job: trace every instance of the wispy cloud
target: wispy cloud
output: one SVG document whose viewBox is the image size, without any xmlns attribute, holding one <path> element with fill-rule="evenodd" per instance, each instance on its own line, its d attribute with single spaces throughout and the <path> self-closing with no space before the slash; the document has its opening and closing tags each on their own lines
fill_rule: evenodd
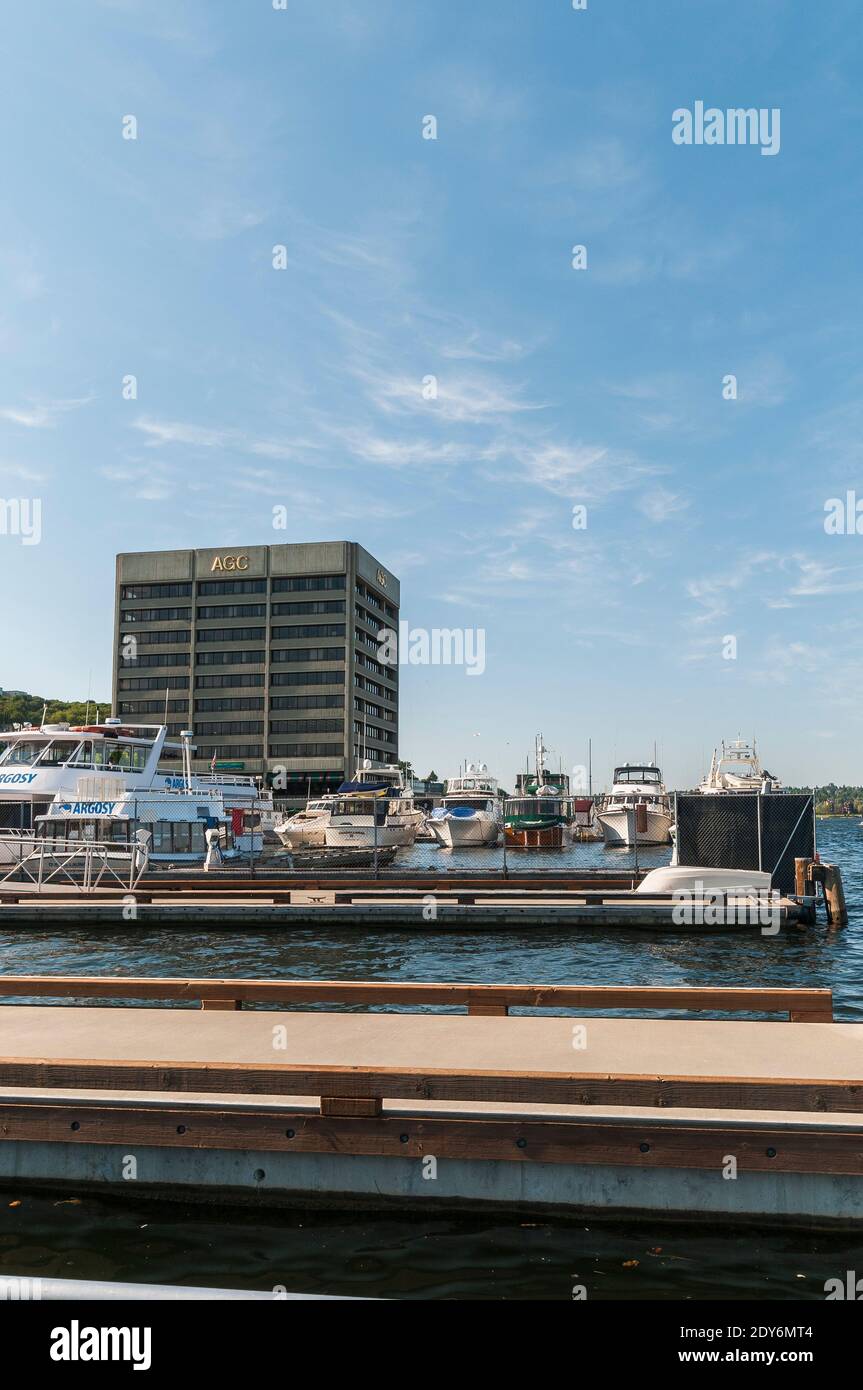
<svg viewBox="0 0 863 1390">
<path fill-rule="evenodd" d="M 31 402 L 24 406 L 0 408 L 0 418 L 29 429 L 55 428 L 59 418 L 66 413 L 81 408 L 96 399 L 93 395 L 77 399 Z"/>
</svg>

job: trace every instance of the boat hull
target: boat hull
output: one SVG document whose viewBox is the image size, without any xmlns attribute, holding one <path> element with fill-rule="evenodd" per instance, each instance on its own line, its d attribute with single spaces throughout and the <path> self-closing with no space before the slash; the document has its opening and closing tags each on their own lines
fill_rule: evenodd
<svg viewBox="0 0 863 1390">
<path fill-rule="evenodd" d="M 412 845 L 415 839 L 417 826 L 413 820 L 405 824 L 377 826 L 377 833 L 373 824 L 351 823 L 341 823 L 340 818 L 326 826 L 325 843 L 328 848 L 355 848 L 374 849 L 376 843 L 379 849 L 392 846 L 403 847 Z"/>
<path fill-rule="evenodd" d="M 505 838 L 507 846 L 512 848 L 533 849 L 563 848 L 564 842 L 564 824 L 559 824 L 533 827 L 506 825 L 505 830 Z"/>
<path fill-rule="evenodd" d="M 275 834 L 284 847 L 291 849 L 297 849 L 313 847 L 323 847 L 326 843 L 326 829 L 327 821 L 323 817 L 317 821 L 309 820 L 302 822 L 296 822 L 286 821 L 276 827 Z"/>
<path fill-rule="evenodd" d="M 605 844 L 612 847 L 632 847 L 636 842 L 639 846 L 662 845 L 669 843 L 673 817 L 670 811 L 648 808 L 646 815 L 646 830 L 636 830 L 634 823 L 634 816 L 625 809 L 604 811 L 600 812 L 599 817 Z"/>
<path fill-rule="evenodd" d="M 500 822 L 487 813 L 479 812 L 471 816 L 448 816 L 430 819 L 428 824 L 437 842 L 444 848 L 464 848 L 474 846 L 489 846 L 497 843 L 500 836 Z"/>
</svg>

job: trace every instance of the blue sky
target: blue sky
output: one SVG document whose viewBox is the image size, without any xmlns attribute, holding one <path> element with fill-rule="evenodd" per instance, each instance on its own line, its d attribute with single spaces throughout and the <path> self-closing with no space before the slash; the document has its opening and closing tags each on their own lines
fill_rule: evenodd
<svg viewBox="0 0 863 1390">
<path fill-rule="evenodd" d="M 486 673 L 413 666 L 403 670 L 401 750 L 423 773 L 481 755 L 508 783 L 541 729 L 557 763 L 582 764 L 591 737 L 598 786 L 618 760 L 649 757 L 656 741 L 670 784 L 692 785 L 720 737 L 756 734 L 768 766 L 789 781 L 863 780 L 861 719 L 863 536 L 824 534 L 824 502 L 856 487 L 861 497 L 861 20 L 858 3 L 788 0 L 591 0 L 583 13 L 562 0 L 291 0 L 278 12 L 269 0 L 83 0 L 64 6 L 31 0 L 4 15 L 4 195 L 0 223 L 0 497 L 42 499 L 42 543 L 0 534 L 4 640 L 0 685 L 69 697 L 109 691 L 113 554 L 122 550 L 339 538 L 358 539 L 402 578 L 403 615 L 413 626 L 486 629 Z M 781 150 L 772 158 L 749 146 L 677 146 L 671 139 L 673 110 L 706 106 L 780 108 Z M 289 507 L 288 531 L 272 531 L 275 505 Z M 587 270 L 571 268 L 573 245 L 587 246 Z M 437 140 L 421 138 L 425 115 L 438 120 Z M 137 377 L 137 400 L 122 399 L 125 375 Z M 587 506 L 587 529 L 572 529 L 575 505 Z M 122 139 L 124 116 L 136 116 L 137 140 Z M 722 398 L 726 375 L 737 376 L 738 399 Z M 437 400 L 422 398 L 425 377 L 438 378 Z M 271 265 L 277 244 L 287 247 L 287 269 Z M 722 657 L 726 637 L 736 637 L 737 659 Z"/>
</svg>

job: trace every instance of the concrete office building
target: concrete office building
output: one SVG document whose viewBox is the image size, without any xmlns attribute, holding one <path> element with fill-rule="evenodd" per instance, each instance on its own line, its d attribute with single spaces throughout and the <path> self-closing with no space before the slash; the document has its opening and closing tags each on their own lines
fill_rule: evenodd
<svg viewBox="0 0 863 1390">
<path fill-rule="evenodd" d="M 323 542 L 120 554 L 116 564 L 113 700 L 115 714 L 137 723 L 167 722 L 173 735 L 188 727 L 195 732 L 194 770 L 211 767 L 265 776 L 285 796 L 298 799 L 334 790 L 364 756 L 379 764 L 398 759 L 398 666 L 380 663 L 378 633 L 383 626 L 398 629 L 400 587 L 398 579 L 356 542 Z"/>
</svg>

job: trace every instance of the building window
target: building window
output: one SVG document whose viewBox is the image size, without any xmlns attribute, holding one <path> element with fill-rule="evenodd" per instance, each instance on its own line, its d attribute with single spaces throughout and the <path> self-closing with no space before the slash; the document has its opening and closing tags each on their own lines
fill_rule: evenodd
<svg viewBox="0 0 863 1390">
<path fill-rule="evenodd" d="M 328 647 L 323 648 L 278 649 L 271 652 L 271 662 L 276 663 L 311 663 L 329 661 L 336 661 L 345 662 L 345 652 L 343 647 Z"/>
<path fill-rule="evenodd" d="M 267 579 L 246 579 L 244 580 L 223 580 L 198 582 L 197 591 L 199 597 L 227 594 L 267 594 Z"/>
<path fill-rule="evenodd" d="M 269 745 L 269 758 L 298 758 L 317 757 L 334 759 L 343 756 L 343 747 L 341 743 L 277 743 Z"/>
<path fill-rule="evenodd" d="M 225 675 L 197 675 L 195 682 L 196 688 L 203 689 L 219 689 L 237 687 L 262 687 L 264 683 L 264 673 L 233 672 Z"/>
<path fill-rule="evenodd" d="M 251 735 L 263 733 L 263 721 L 254 720 L 240 721 L 204 721 L 196 724 L 196 735 L 202 736 L 231 735 Z"/>
<path fill-rule="evenodd" d="M 121 600 L 159 599 L 192 597 L 192 583 L 167 583 L 163 584 L 132 584 L 121 586 Z"/>
<path fill-rule="evenodd" d="M 255 641 L 264 640 L 266 630 L 262 627 L 239 627 L 237 628 L 217 628 L 200 630 L 197 634 L 197 643 L 235 641 Z"/>
<path fill-rule="evenodd" d="M 189 667 L 189 653 L 166 653 L 168 652 L 134 657 L 121 657 L 120 666 L 125 669 L 134 666 L 142 668 L 178 666 Z"/>
<path fill-rule="evenodd" d="M 164 692 L 168 688 L 175 690 L 187 689 L 189 684 L 189 676 L 177 676 L 165 677 L 156 676 L 127 678 L 120 678 L 118 682 L 119 691 L 132 691 L 155 690 L 160 689 Z"/>
<path fill-rule="evenodd" d="M 273 579 L 272 588 L 272 593 L 295 592 L 305 592 L 319 590 L 342 590 L 346 588 L 346 578 L 344 574 L 337 575 L 325 575 L 282 578 Z"/>
<path fill-rule="evenodd" d="M 153 645 L 171 645 L 186 644 L 190 642 L 191 634 L 189 628 L 163 631 L 143 631 L 132 634 L 122 633 L 120 638 L 121 644 L 126 637 L 133 637 L 138 646 Z"/>
<path fill-rule="evenodd" d="M 265 655 L 263 650 L 249 650 L 245 651 L 232 650 L 217 652 L 196 652 L 196 663 L 200 665 L 206 664 L 219 665 L 250 664 L 263 664 Z"/>
<path fill-rule="evenodd" d="M 270 706 L 272 710 L 343 708 L 343 695 L 315 694 L 310 695 L 288 696 L 277 696 L 271 697 Z"/>
<path fill-rule="evenodd" d="M 345 624 L 332 623 L 330 624 L 305 624 L 293 626 L 274 626 L 271 631 L 273 640 L 283 640 L 317 638 L 324 637 L 345 637 Z"/>
<path fill-rule="evenodd" d="M 232 744 L 221 743 L 213 745 L 198 745 L 195 751 L 194 756 L 197 760 L 211 762 L 214 754 L 217 760 L 227 760 L 258 759 L 263 756 L 263 749 L 261 744 Z"/>
<path fill-rule="evenodd" d="M 270 732 L 274 734 L 284 734 L 295 735 L 303 733 L 343 733 L 344 725 L 342 719 L 317 719 L 271 720 L 270 725 Z"/>
<path fill-rule="evenodd" d="M 236 710 L 255 711 L 262 711 L 264 707 L 264 696 L 252 697 L 223 697 L 198 699 L 195 700 L 195 713 L 204 713 Z"/>
<path fill-rule="evenodd" d="M 134 715 L 155 714 L 164 715 L 166 704 L 165 700 L 143 700 L 141 701 L 121 701 L 118 706 L 118 715 Z M 186 713 L 189 702 L 185 699 L 168 699 L 167 704 L 168 713 L 182 714 Z"/>
<path fill-rule="evenodd" d="M 272 604 L 272 616 L 301 616 L 317 614 L 334 613 L 344 614 L 345 610 L 345 600 L 312 600 L 310 601 L 301 601 L 277 603 Z"/>
<path fill-rule="evenodd" d="M 197 608 L 197 620 L 205 620 L 256 617 L 266 617 L 266 603 L 248 604 L 200 605 Z"/>
<path fill-rule="evenodd" d="M 272 674 L 270 683 L 272 687 L 284 686 L 327 685 L 344 685 L 344 670 L 329 670 L 317 671 L 281 672 Z"/>
<path fill-rule="evenodd" d="M 159 608 L 148 608 L 125 610 L 121 610 L 121 623 L 146 622 L 191 621 L 191 608 L 187 607 Z"/>
</svg>

